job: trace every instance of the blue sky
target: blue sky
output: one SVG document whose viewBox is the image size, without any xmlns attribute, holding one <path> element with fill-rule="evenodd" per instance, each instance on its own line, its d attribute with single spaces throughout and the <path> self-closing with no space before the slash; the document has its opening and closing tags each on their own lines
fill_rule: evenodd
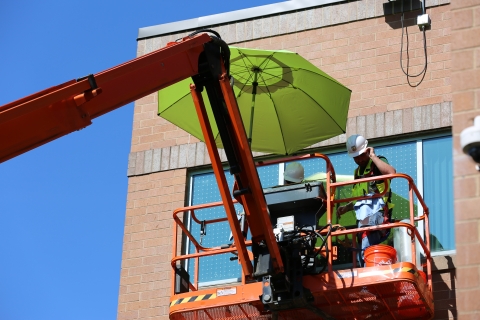
<svg viewBox="0 0 480 320">
<path fill-rule="evenodd" d="M 58 319 L 116 319 L 127 186 L 127 163 L 130 147 L 133 107 L 132 103 L 95 120 L 91 126 L 0 164 L 0 320 Z M 57 84 L 92 73 L 96 73 L 135 58 L 138 28 L 278 2 L 273 0 L 216 1 L 212 0 L 194 1 L 112 1 L 72 0 L 18 1 L 5 0 L 0 7 L 0 106 Z"/>
</svg>

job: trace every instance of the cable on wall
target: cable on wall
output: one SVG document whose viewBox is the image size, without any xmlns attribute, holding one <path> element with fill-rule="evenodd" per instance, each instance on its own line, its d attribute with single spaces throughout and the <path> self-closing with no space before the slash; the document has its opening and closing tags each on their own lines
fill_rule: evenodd
<svg viewBox="0 0 480 320">
<path fill-rule="evenodd" d="M 408 84 L 412 87 L 418 87 L 422 83 L 424 78 L 426 74 L 428 62 L 427 59 L 427 52 L 425 26 L 420 26 L 421 31 L 422 29 L 423 35 L 424 52 L 425 58 L 425 62 L 423 70 L 417 74 L 409 74 L 409 42 L 408 31 L 406 27 L 405 28 L 406 40 L 407 38 L 406 49 L 407 61 L 406 72 L 403 66 L 402 59 L 403 59 L 404 27 L 404 14 L 402 11 L 401 21 L 402 35 L 401 40 L 400 63 L 401 69 L 403 73 L 407 76 L 407 80 Z M 410 82 L 410 78 L 415 78 L 421 76 L 423 76 L 417 84 L 413 84 Z"/>
</svg>

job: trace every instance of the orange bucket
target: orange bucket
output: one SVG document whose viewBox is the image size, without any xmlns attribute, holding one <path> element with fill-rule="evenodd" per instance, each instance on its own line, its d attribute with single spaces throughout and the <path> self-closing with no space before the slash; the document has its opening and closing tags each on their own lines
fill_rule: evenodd
<svg viewBox="0 0 480 320">
<path fill-rule="evenodd" d="M 427 277 L 425 272 L 421 271 L 417 271 L 420 276 L 424 281 L 426 284 L 427 282 Z"/>
<path fill-rule="evenodd" d="M 388 265 L 396 263 L 397 257 L 396 251 L 392 246 L 385 245 L 379 244 L 381 245 L 374 245 L 369 247 L 365 249 L 364 254 L 365 266 L 368 267 L 377 266 Z"/>
</svg>

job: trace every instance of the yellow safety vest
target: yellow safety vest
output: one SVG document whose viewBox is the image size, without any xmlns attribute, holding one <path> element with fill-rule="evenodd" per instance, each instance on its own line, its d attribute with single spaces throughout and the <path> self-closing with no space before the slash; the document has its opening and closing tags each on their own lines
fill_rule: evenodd
<svg viewBox="0 0 480 320">
<path fill-rule="evenodd" d="M 382 193 L 385 189 L 385 180 L 380 180 L 378 181 L 374 181 L 358 183 L 353 185 L 352 193 L 352 197 L 358 197 L 366 195 L 370 193 Z M 354 172 L 354 178 L 357 179 L 371 177 L 375 176 L 374 169 L 376 167 L 371 158 L 368 163 L 364 170 L 362 175 L 360 175 L 360 167 L 357 167 Z M 391 201 L 391 196 L 390 179 L 387 179 L 388 183 L 388 189 L 383 198 L 384 202 L 388 205 L 388 209 L 394 208 L 394 204 Z"/>
</svg>

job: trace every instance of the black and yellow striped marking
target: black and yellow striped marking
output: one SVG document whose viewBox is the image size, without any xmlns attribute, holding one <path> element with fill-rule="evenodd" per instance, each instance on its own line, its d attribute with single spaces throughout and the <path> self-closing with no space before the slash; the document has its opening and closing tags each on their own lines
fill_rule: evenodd
<svg viewBox="0 0 480 320">
<path fill-rule="evenodd" d="M 394 273 L 401 272 L 407 272 L 412 274 L 416 274 L 418 272 L 414 269 L 409 267 L 403 267 L 401 268 L 397 268 L 393 270 Z"/>
<path fill-rule="evenodd" d="M 378 275 L 395 273 L 402 272 L 407 272 L 415 275 L 417 273 L 415 269 L 408 267 L 403 267 L 399 268 L 382 270 L 368 271 L 360 273 L 359 273 L 358 277 L 363 278 L 363 277 L 374 276 Z"/>
<path fill-rule="evenodd" d="M 170 307 L 175 306 L 173 305 L 178 305 L 191 302 L 194 302 L 206 300 L 211 300 L 217 298 L 217 294 L 215 293 L 211 294 L 207 294 L 195 296 L 184 298 L 179 299 L 175 300 L 170 303 Z"/>
</svg>

